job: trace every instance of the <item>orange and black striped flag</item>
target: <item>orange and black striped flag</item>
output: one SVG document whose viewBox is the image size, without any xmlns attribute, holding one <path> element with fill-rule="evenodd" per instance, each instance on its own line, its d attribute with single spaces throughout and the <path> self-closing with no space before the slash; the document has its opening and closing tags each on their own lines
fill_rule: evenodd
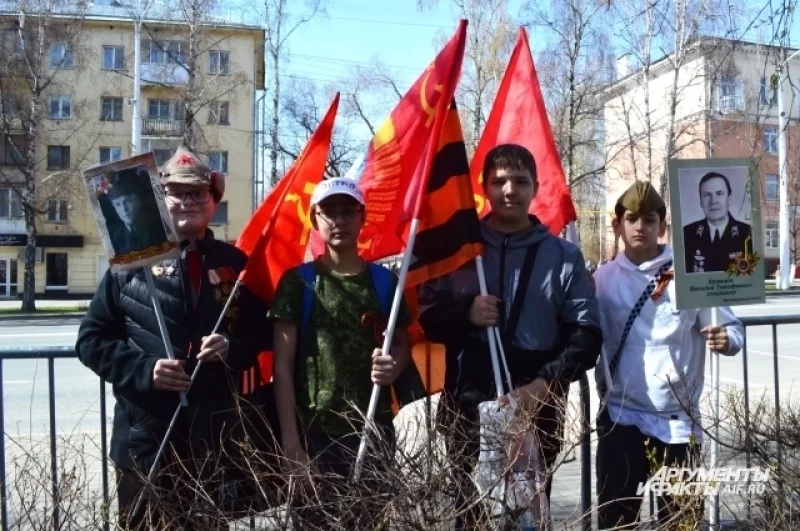
<svg viewBox="0 0 800 531">
<path fill-rule="evenodd" d="M 431 167 L 430 175 L 423 190 L 418 214 L 419 224 L 412 252 L 412 257 L 406 281 L 406 288 L 417 286 L 429 280 L 451 273 L 484 252 L 470 176 L 468 159 L 458 112 L 454 101 L 448 110 Z"/>
<path fill-rule="evenodd" d="M 445 353 L 443 345 L 428 342 L 418 324 L 418 307 L 416 291 L 420 284 L 453 272 L 483 253 L 483 246 L 469 171 L 469 164 L 459 117 L 456 107 L 453 102 L 448 110 L 431 167 L 430 175 L 422 194 L 418 214 L 419 224 L 412 251 L 412 257 L 406 280 L 405 296 L 414 317 L 414 323 L 409 330 L 412 342 L 412 356 L 427 394 L 435 394 L 443 389 L 445 365 Z"/>
</svg>

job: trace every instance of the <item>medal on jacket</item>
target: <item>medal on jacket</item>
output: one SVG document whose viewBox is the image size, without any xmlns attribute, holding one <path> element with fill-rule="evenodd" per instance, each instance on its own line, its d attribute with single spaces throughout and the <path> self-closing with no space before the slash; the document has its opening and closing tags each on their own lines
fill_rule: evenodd
<svg viewBox="0 0 800 531">
<path fill-rule="evenodd" d="M 744 252 L 735 257 L 726 270 L 727 276 L 749 276 L 754 273 L 757 265 L 760 260 L 760 256 L 756 252 L 750 253 L 749 250 L 749 245 L 752 239 L 752 236 L 748 236 L 745 240 L 744 245 Z"/>
</svg>

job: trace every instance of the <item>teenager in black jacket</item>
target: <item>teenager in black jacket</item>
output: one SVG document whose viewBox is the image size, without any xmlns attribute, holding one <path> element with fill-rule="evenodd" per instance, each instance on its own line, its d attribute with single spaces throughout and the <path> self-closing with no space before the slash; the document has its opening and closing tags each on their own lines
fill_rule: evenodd
<svg viewBox="0 0 800 531">
<path fill-rule="evenodd" d="M 169 360 L 162 340 L 143 269 L 117 273 L 109 271 L 100 284 L 79 330 L 76 352 L 83 363 L 111 385 L 116 399 L 110 456 L 117 468 L 120 523 L 123 528 L 192 528 L 192 518 L 203 504 L 195 488 L 181 488 L 187 480 L 219 474 L 220 442 L 225 439 L 221 428 L 236 421 L 233 414 L 241 373 L 254 365 L 258 352 L 265 348 L 266 306 L 251 292 L 240 288 L 215 335 L 211 333 L 236 280 L 247 259 L 245 254 L 231 245 L 215 239 L 208 226 L 224 191 L 224 176 L 209 169 L 191 152 L 181 147 L 160 172 L 168 209 L 181 243 L 181 258 L 152 266 L 156 290 L 176 359 Z M 127 519 L 165 435 L 170 419 L 179 403 L 179 393 L 189 390 L 190 375 L 199 361 L 204 362 L 187 396 L 189 405 L 181 411 L 155 486 L 163 490 L 152 496 L 133 522 Z M 145 521 L 145 515 L 166 518 L 172 523 Z M 221 503 L 218 492 L 205 504 Z M 200 486 L 214 493 L 213 481 Z"/>
</svg>

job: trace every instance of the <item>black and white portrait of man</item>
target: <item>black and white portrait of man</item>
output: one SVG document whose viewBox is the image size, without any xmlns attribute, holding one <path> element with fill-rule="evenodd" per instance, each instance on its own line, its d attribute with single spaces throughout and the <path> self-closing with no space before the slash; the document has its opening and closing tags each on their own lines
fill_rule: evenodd
<svg viewBox="0 0 800 531">
<path fill-rule="evenodd" d="M 742 219 L 749 219 L 751 206 L 749 196 L 746 191 L 747 183 L 747 172 L 727 172 L 697 168 L 682 170 L 680 176 L 682 221 L 696 220 L 683 225 L 683 236 L 686 272 L 690 274 L 726 271 L 734 259 L 745 253 L 745 245 L 752 252 L 751 225 Z"/>
<path fill-rule="evenodd" d="M 121 255 L 161 244 L 167 239 L 147 169 L 141 166 L 122 170 L 118 172 L 106 196 L 115 214 L 108 222 L 109 235 L 116 254 Z"/>
</svg>

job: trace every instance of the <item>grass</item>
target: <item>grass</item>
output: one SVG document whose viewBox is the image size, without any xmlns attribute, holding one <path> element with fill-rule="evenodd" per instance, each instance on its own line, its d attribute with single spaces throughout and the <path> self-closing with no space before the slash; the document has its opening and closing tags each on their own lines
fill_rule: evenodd
<svg viewBox="0 0 800 531">
<path fill-rule="evenodd" d="M 54 314 L 52 315 L 66 314 L 79 312 L 80 313 L 84 313 L 88 310 L 85 304 L 77 304 L 73 306 L 55 307 L 46 307 L 48 306 L 37 307 L 35 314 Z M 23 313 L 20 308 L 0 308 L 0 315 L 14 315 Z"/>
</svg>

